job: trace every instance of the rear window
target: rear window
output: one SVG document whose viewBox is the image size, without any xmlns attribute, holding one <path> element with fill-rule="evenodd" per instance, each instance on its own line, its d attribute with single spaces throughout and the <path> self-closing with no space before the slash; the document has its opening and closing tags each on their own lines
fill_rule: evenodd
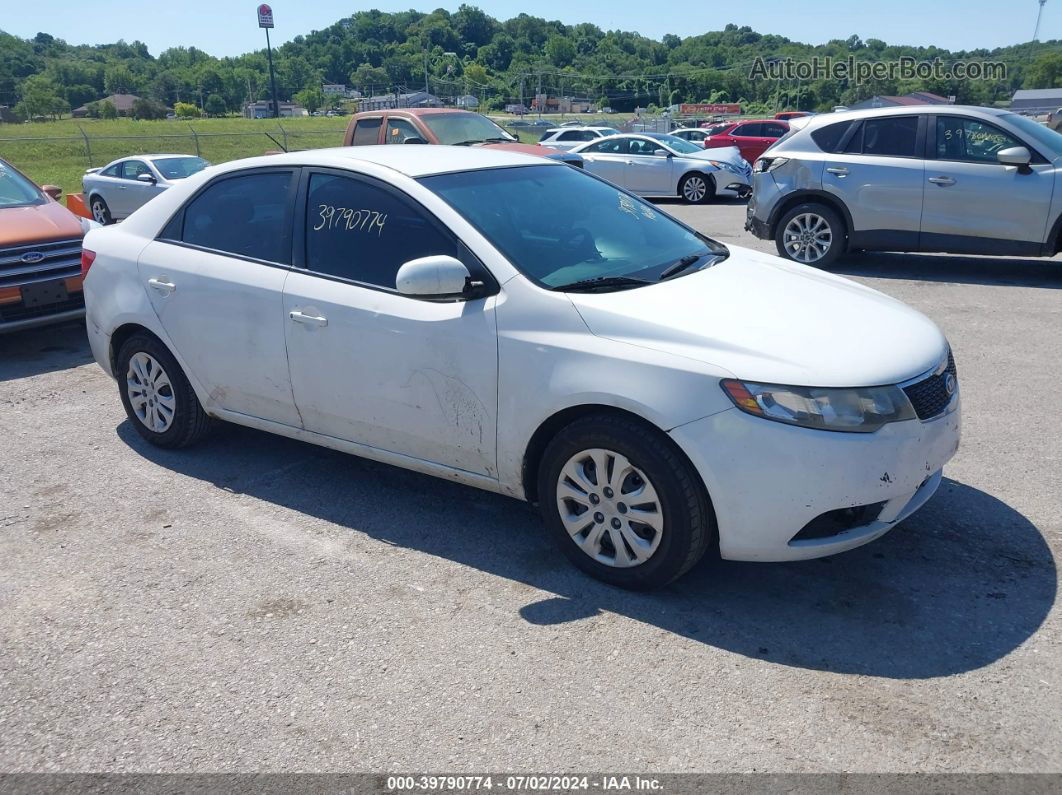
<svg viewBox="0 0 1062 795">
<path fill-rule="evenodd" d="M 837 151 L 844 136 L 850 126 L 851 121 L 845 121 L 824 126 L 812 131 L 811 136 L 815 143 L 822 151 L 832 153 Z"/>
</svg>

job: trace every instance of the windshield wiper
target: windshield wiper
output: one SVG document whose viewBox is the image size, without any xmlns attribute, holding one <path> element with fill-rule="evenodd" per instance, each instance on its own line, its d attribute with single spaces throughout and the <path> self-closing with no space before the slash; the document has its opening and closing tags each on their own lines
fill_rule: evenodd
<svg viewBox="0 0 1062 795">
<path fill-rule="evenodd" d="M 454 146 L 467 146 L 477 144 L 496 142 L 502 142 L 511 143 L 515 141 L 511 138 L 497 137 L 486 137 L 488 138 L 472 139 L 462 141 L 452 144 Z"/>
<path fill-rule="evenodd" d="M 659 280 L 662 281 L 678 274 L 687 269 L 702 259 L 707 257 L 713 259 L 709 264 L 716 264 L 726 257 L 720 253 L 707 252 L 709 253 L 694 255 L 687 255 L 666 268 L 660 275 Z"/>
<path fill-rule="evenodd" d="M 580 280 L 551 288 L 555 291 L 578 292 L 587 292 L 599 289 L 623 289 L 643 286 L 652 283 L 648 281 L 627 276 L 601 276 Z"/>
</svg>

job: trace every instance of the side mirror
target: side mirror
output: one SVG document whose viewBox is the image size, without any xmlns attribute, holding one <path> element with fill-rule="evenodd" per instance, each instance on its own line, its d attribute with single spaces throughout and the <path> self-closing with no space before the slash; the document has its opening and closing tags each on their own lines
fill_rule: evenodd
<svg viewBox="0 0 1062 795">
<path fill-rule="evenodd" d="M 1032 158 L 1031 152 L 1025 146 L 1015 146 L 997 151 L 997 160 L 1002 164 L 1006 165 L 1017 166 L 1019 173 L 1031 173 L 1030 165 Z"/>
<path fill-rule="evenodd" d="M 428 143 L 424 138 L 417 136 L 410 136 L 403 141 L 404 144 L 426 144 Z"/>
<path fill-rule="evenodd" d="M 154 185 L 158 182 L 153 175 L 147 173 L 143 173 L 138 175 L 136 179 L 140 182 Z"/>
<path fill-rule="evenodd" d="M 48 196 L 57 201 L 59 200 L 62 193 L 62 188 L 55 185 L 48 184 L 41 187 L 41 190 Z"/>
<path fill-rule="evenodd" d="M 396 276 L 396 290 L 405 295 L 423 297 L 457 297 L 463 294 L 470 283 L 471 277 L 467 267 L 454 257 L 447 255 L 435 255 L 406 261 L 399 269 Z"/>
</svg>

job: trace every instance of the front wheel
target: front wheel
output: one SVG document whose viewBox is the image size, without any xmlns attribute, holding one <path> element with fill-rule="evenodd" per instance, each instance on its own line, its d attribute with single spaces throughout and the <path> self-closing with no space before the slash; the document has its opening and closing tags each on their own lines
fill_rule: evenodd
<svg viewBox="0 0 1062 795">
<path fill-rule="evenodd" d="M 822 204 L 807 203 L 796 206 L 785 213 L 777 224 L 775 235 L 776 248 L 780 256 L 802 264 L 823 267 L 830 265 L 843 253 L 845 246 L 845 234 L 843 222 L 834 210 Z"/>
<path fill-rule="evenodd" d="M 571 562 L 595 578 L 624 588 L 643 589 L 663 586 L 684 574 L 702 557 L 715 535 L 714 518 L 698 474 L 661 431 L 625 418 L 605 415 L 580 419 L 565 428 L 549 443 L 540 466 L 538 492 L 545 523 Z"/>
<path fill-rule="evenodd" d="M 693 173 L 685 176 L 679 184 L 679 196 L 688 203 L 695 204 L 706 203 L 715 197 L 715 182 L 711 176 L 698 173 Z"/>
</svg>

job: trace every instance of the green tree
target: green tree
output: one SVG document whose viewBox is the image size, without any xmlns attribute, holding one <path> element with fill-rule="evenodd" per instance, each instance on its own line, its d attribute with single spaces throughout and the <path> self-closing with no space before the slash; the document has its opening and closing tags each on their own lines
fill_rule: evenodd
<svg viewBox="0 0 1062 795">
<path fill-rule="evenodd" d="M 109 100 L 103 100 L 96 104 L 98 104 L 99 117 L 103 119 L 114 119 L 118 117 L 118 112 L 116 106 Z"/>
<path fill-rule="evenodd" d="M 207 114 L 211 116 L 219 116 L 227 114 L 227 107 L 224 98 L 217 94 L 210 94 L 207 98 L 205 104 L 204 109 Z"/>
<path fill-rule="evenodd" d="M 130 69 L 125 64 L 117 63 L 106 68 L 104 74 L 104 89 L 107 94 L 122 94 L 133 93 L 136 89 L 137 83 Z"/>
<path fill-rule="evenodd" d="M 131 114 L 134 119 L 141 120 L 153 120 L 164 119 L 167 114 L 166 106 L 156 100 L 145 98 L 137 98 L 132 104 Z"/>
<path fill-rule="evenodd" d="M 178 102 L 174 106 L 175 115 L 180 118 L 196 118 L 201 116 L 201 111 L 194 103 Z"/>
<path fill-rule="evenodd" d="M 382 93 L 383 89 L 389 84 L 389 78 L 387 73 L 383 68 L 375 67 L 368 63 L 363 63 L 349 75 L 350 84 L 367 95 L 374 93 Z"/>
<path fill-rule="evenodd" d="M 295 102 L 304 107 L 311 113 L 315 112 L 323 106 L 325 101 L 322 91 L 319 87 L 310 87 L 298 92 L 294 96 Z"/>
<path fill-rule="evenodd" d="M 547 41 L 545 47 L 545 54 L 552 64 L 558 67 L 565 67 L 570 65 L 575 61 L 576 55 L 576 49 L 574 44 L 569 38 L 559 35 L 552 35 Z"/>
<path fill-rule="evenodd" d="M 37 117 L 58 116 L 64 106 L 69 111 L 69 105 L 59 94 L 59 90 L 55 83 L 43 75 L 32 75 L 24 80 L 19 87 L 21 99 L 14 111 L 28 119 Z"/>
</svg>

